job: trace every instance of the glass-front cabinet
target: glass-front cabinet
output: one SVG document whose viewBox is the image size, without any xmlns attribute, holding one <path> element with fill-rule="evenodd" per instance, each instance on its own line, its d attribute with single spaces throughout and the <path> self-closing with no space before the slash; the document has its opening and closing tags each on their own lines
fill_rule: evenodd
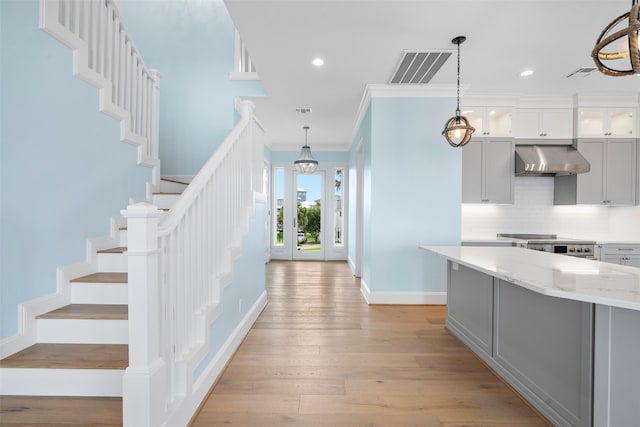
<svg viewBox="0 0 640 427">
<path fill-rule="evenodd" d="M 462 113 L 469 121 L 470 125 L 475 128 L 474 136 L 490 136 L 497 137 L 502 136 L 507 137 L 512 135 L 512 110 L 499 107 L 469 107 L 463 109 Z"/>
<path fill-rule="evenodd" d="M 634 109 L 628 108 L 596 109 L 589 109 L 585 108 L 579 110 L 578 117 L 578 137 L 625 137 L 623 138 L 635 137 L 637 133 L 636 124 L 636 118 Z"/>
</svg>

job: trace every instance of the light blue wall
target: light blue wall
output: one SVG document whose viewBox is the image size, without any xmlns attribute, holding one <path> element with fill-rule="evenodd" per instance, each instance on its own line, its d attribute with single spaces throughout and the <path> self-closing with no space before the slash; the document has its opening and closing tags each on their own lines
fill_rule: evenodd
<svg viewBox="0 0 640 427">
<path fill-rule="evenodd" d="M 38 28 L 40 2 L 36 0 L 1 0 L 0 5 L 0 163 L 1 233 L 0 338 L 6 338 L 18 332 L 18 304 L 56 292 L 56 267 L 85 262 L 86 238 L 109 235 L 109 219 L 127 206 L 129 197 L 145 197 L 145 184 L 151 177 L 149 169 L 137 165 L 137 148 L 119 141 L 119 123 L 98 111 L 98 90 L 72 76 L 72 51 Z"/>
<path fill-rule="evenodd" d="M 233 69 L 234 45 L 234 26 L 222 0 L 168 0 L 156 1 L 122 0 L 122 14 L 127 26 L 148 67 L 159 69 L 162 75 L 161 84 L 160 153 L 162 174 L 195 175 L 215 150 L 224 140 L 234 126 L 234 101 L 236 96 L 264 96 L 264 91 L 259 81 L 229 81 L 229 74 Z"/>
<path fill-rule="evenodd" d="M 453 99 L 433 98 L 373 98 L 370 107 L 370 123 L 364 120 L 360 130 L 364 135 L 370 126 L 370 138 L 365 137 L 365 178 L 363 236 L 364 245 L 362 278 L 372 292 L 418 292 L 445 291 L 445 266 L 441 261 L 419 250 L 419 245 L 456 245 L 460 244 L 461 152 L 450 147 L 440 134 L 442 127 L 455 107 Z M 349 216 L 356 214 L 351 210 Z"/>
<path fill-rule="evenodd" d="M 215 320 L 210 329 L 210 339 L 211 345 L 209 351 L 194 373 L 194 382 L 203 372 L 206 367 L 216 355 L 234 330 L 238 326 L 249 310 L 258 299 L 265 289 L 265 251 L 266 231 L 265 227 L 266 215 L 266 205 L 257 202 L 255 213 L 250 221 L 248 234 L 244 238 L 242 244 L 242 255 L 234 262 L 233 282 L 224 289 L 223 301 L 224 309 L 220 316 Z M 240 300 L 242 300 L 242 312 L 238 310 Z"/>
</svg>

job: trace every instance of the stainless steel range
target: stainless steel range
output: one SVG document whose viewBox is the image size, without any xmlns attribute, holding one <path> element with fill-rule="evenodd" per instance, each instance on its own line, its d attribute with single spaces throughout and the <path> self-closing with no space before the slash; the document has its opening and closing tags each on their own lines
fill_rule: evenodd
<svg viewBox="0 0 640 427">
<path fill-rule="evenodd" d="M 522 245 L 517 245 L 530 249 L 547 252 L 591 259 L 595 259 L 594 253 L 595 241 L 588 241 L 575 239 L 559 238 L 554 234 L 498 234 L 497 239 L 511 239 L 521 241 Z"/>
</svg>

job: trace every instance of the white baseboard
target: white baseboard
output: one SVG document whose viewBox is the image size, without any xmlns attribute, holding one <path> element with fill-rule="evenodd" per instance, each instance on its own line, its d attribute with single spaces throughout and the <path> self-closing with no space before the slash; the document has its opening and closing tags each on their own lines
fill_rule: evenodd
<svg viewBox="0 0 640 427">
<path fill-rule="evenodd" d="M 361 291 L 365 299 L 369 305 L 383 304 L 402 305 L 446 305 L 446 292 L 405 292 L 371 291 L 363 279 L 361 281 Z"/>
<path fill-rule="evenodd" d="M 225 367 L 231 359 L 255 322 L 260 314 L 267 304 L 267 293 L 264 291 L 226 341 L 193 385 L 193 392 L 190 397 L 185 398 L 174 410 L 170 415 L 165 425 L 170 426 L 187 425 L 210 390 L 222 373 Z"/>
</svg>

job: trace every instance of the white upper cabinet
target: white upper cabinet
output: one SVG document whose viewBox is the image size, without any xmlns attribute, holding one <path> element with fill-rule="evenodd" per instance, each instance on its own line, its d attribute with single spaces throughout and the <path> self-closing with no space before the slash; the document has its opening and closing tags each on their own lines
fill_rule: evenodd
<svg viewBox="0 0 640 427">
<path fill-rule="evenodd" d="M 535 109 L 523 108 L 516 110 L 514 118 L 514 137 L 526 139 L 571 139 L 573 136 L 573 111 L 570 109 Z"/>
<path fill-rule="evenodd" d="M 578 114 L 578 137 L 619 137 L 626 138 L 635 137 L 637 133 L 636 124 L 635 110 L 631 108 L 611 108 L 607 109 L 597 108 L 580 108 Z"/>
<path fill-rule="evenodd" d="M 512 136 L 512 110 L 507 108 L 499 107 L 469 107 L 462 110 L 462 115 L 468 119 L 471 126 L 475 127 L 474 137 L 492 136 L 493 137 L 508 137 Z"/>
</svg>

